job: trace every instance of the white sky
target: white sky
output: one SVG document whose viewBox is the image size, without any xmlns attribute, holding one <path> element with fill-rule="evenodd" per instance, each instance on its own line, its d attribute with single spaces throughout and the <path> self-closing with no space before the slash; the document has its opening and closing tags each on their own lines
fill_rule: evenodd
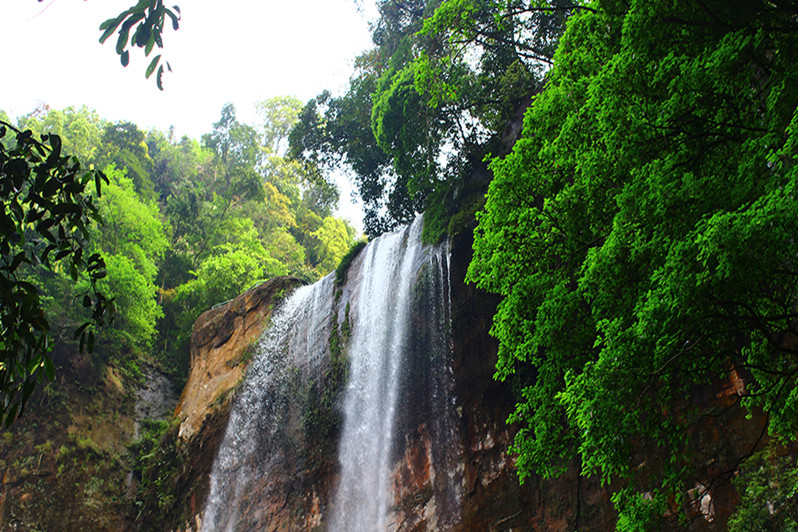
<svg viewBox="0 0 798 532">
<path fill-rule="evenodd" d="M 374 17 L 373 2 L 365 1 L 366 14 L 359 10 L 355 0 L 271 0 L 249 1 L 173 0 L 182 10 L 180 30 L 165 32 L 163 58 L 169 61 L 174 72 L 165 74 L 163 93 L 155 87 L 154 74 L 148 81 L 143 74 L 149 61 L 138 48 L 131 52 L 131 63 L 123 69 L 114 50 L 115 34 L 103 46 L 98 43 L 100 24 L 136 2 L 127 0 L 0 0 L 0 49 L 3 77 L 0 81 L 0 108 L 14 118 L 31 112 L 40 102 L 55 108 L 86 105 L 108 121 L 129 120 L 145 130 L 155 128 L 165 131 L 173 125 L 177 134 L 198 138 L 211 130 L 225 103 L 234 102 L 240 120 L 256 125 L 254 102 L 280 95 L 292 95 L 306 101 L 326 89 L 343 92 L 353 69 L 354 57 L 371 45 L 367 19 Z M 349 204 L 349 189 L 341 186 L 341 213 L 361 228 L 359 209 Z"/>
</svg>

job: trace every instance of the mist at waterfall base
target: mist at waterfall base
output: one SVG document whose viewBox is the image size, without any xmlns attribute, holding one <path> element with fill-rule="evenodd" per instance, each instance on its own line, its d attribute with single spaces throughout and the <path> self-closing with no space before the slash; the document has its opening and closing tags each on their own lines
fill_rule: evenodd
<svg viewBox="0 0 798 532">
<path fill-rule="evenodd" d="M 346 363 L 345 384 L 333 399 L 333 417 L 340 416 L 329 453 L 335 484 L 318 498 L 316 515 L 292 515 L 291 529 L 324 528 L 337 532 L 395 530 L 400 527 L 396 510 L 401 504 L 395 479 L 403 448 L 420 426 L 429 439 L 425 447 L 429 464 L 431 513 L 428 524 L 446 530 L 458 521 L 462 484 L 457 441 L 451 366 L 449 257 L 448 246 L 424 246 L 421 241 L 422 218 L 411 225 L 373 240 L 350 265 L 345 284 L 338 288 L 332 274 L 312 285 L 299 288 L 275 312 L 233 404 L 227 429 L 211 472 L 210 489 L 202 519 L 202 531 L 266 529 L 276 510 L 262 501 L 278 501 L 276 506 L 300 508 L 291 498 L 307 496 L 307 488 L 291 494 L 277 479 L 298 475 L 291 463 L 309 459 L 314 442 L 307 440 L 308 394 L 327 378 L 335 361 Z M 343 339 L 341 352 L 330 352 L 335 338 Z"/>
</svg>

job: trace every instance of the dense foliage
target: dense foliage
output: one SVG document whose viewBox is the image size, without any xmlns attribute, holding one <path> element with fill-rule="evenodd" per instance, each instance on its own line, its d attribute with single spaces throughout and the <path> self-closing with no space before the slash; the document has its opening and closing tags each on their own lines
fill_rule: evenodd
<svg viewBox="0 0 798 532">
<path fill-rule="evenodd" d="M 559 475 L 571 457 L 579 457 L 584 474 L 597 473 L 614 485 L 621 529 L 645 529 L 647 520 L 677 515 L 691 483 L 689 427 L 706 412 L 689 407 L 692 392 L 734 372 L 745 377 L 744 404 L 765 409 L 770 434 L 792 439 L 798 428 L 796 244 L 798 221 L 796 150 L 798 120 L 797 49 L 798 13 L 791 2 L 686 2 L 601 0 L 592 2 L 571 19 L 559 46 L 545 87 L 526 114 L 523 134 L 510 155 L 492 162 L 494 177 L 478 227 L 469 278 L 488 290 L 504 295 L 492 330 L 501 343 L 497 376 L 514 377 L 522 389 L 513 419 L 523 427 L 514 444 L 522 479 L 533 473 Z M 665 457 L 661 469 L 638 470 L 644 452 Z"/>
<path fill-rule="evenodd" d="M 69 339 L 78 327 L 93 345 L 97 333 L 103 357 L 135 375 L 141 358 L 156 361 L 180 381 L 188 371 L 188 344 L 193 323 L 201 312 L 232 298 L 259 281 L 277 275 L 297 275 L 311 281 L 333 270 L 355 240 L 355 230 L 346 222 L 331 216 L 338 199 L 337 189 L 310 166 L 285 157 L 288 133 L 303 105 L 295 99 L 282 97 L 259 103 L 263 122 L 256 127 L 239 122 L 232 104 L 225 107 L 213 130 L 200 142 L 187 138 L 178 140 L 158 131 L 144 132 L 130 122 L 107 123 L 87 108 L 56 110 L 43 106 L 18 120 L 20 132 L 13 143 L 3 139 L 4 226 L 4 274 L 13 284 L 4 295 L 3 312 L 11 315 L 15 300 L 25 307 L 15 311 L 15 325 L 4 318 L 4 330 L 24 331 L 27 322 L 31 337 L 23 339 L 4 333 L 3 350 L 22 358 L 7 357 L 8 413 L 16 393 L 25 399 L 33 388 L 28 382 L 53 371 L 46 354 L 50 337 Z M 115 320 L 100 333 L 81 325 L 93 316 L 81 308 L 84 302 L 99 320 L 107 300 L 115 301 Z M 80 155 L 83 166 L 61 154 L 69 150 Z M 36 353 L 23 354 L 19 344 L 36 346 Z M 104 169 L 104 173 L 80 170 L 86 166 Z M 33 140 L 44 134 L 43 142 Z"/>
<path fill-rule="evenodd" d="M 365 206 L 365 229 L 371 237 L 413 219 L 422 209 L 428 212 L 425 234 L 433 240 L 446 231 L 446 221 L 472 199 L 483 195 L 488 179 L 482 163 L 485 153 L 505 151 L 512 138 L 504 138 L 509 120 L 529 103 L 529 97 L 537 90 L 572 5 L 561 1 L 509 2 L 489 0 L 385 0 L 377 3 L 380 16 L 373 29 L 374 48 L 359 56 L 347 93 L 336 98 L 325 92 L 308 103 L 291 135 L 291 154 L 327 168 L 348 167 Z"/>
</svg>

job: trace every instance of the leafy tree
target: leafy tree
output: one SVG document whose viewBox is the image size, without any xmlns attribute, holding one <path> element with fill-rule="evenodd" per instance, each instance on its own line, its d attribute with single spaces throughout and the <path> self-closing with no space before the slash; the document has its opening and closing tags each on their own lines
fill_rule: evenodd
<svg viewBox="0 0 798 532">
<path fill-rule="evenodd" d="M 312 250 L 314 257 L 314 261 L 322 271 L 329 272 L 336 268 L 338 264 L 354 242 L 354 229 L 343 220 L 331 217 L 327 217 L 322 220 L 321 226 L 310 235 L 317 241 Z"/>
<path fill-rule="evenodd" d="M 79 159 L 84 165 L 97 162 L 98 153 L 104 126 L 96 112 L 84 106 L 77 109 L 70 107 L 60 110 L 51 109 L 44 103 L 31 113 L 21 118 L 19 126 L 23 129 L 31 129 L 38 137 L 50 133 L 58 135 L 62 140 L 62 150 Z"/>
<path fill-rule="evenodd" d="M 263 193 L 261 182 L 257 169 L 262 163 L 264 155 L 257 130 L 237 120 L 234 106 L 228 103 L 222 110 L 219 122 L 215 123 L 213 133 L 204 136 L 205 145 L 216 153 L 217 157 L 215 172 L 216 177 L 211 190 L 215 198 L 214 215 L 217 220 L 223 220 L 231 207 L 238 207 L 250 200 L 263 199 Z"/>
<path fill-rule="evenodd" d="M 290 132 L 296 122 L 303 107 L 301 100 L 291 96 L 280 96 L 256 103 L 256 108 L 263 117 L 264 123 L 262 127 L 263 135 L 263 144 L 271 153 L 280 157 L 284 156 L 288 147 L 287 143 Z"/>
<path fill-rule="evenodd" d="M 651 521 L 682 515 L 697 472 L 690 467 L 690 427 L 702 416 L 717 414 L 691 407 L 685 398 L 734 371 L 746 376 L 743 404 L 765 409 L 771 434 L 791 440 L 798 430 L 798 363 L 793 346 L 796 335 L 796 234 L 798 218 L 794 197 L 798 176 L 795 165 L 798 88 L 796 84 L 796 7 L 782 2 L 687 2 L 595 0 L 574 15 L 560 43 L 547 84 L 526 115 L 523 135 L 509 156 L 492 161 L 494 175 L 484 212 L 480 214 L 469 279 L 503 296 L 492 331 L 500 341 L 498 378 L 515 378 L 521 390 L 512 420 L 523 426 L 514 444 L 521 480 L 535 472 L 548 476 L 561 474 L 569 458 L 579 457 L 583 474 L 597 473 L 614 483 L 620 529 L 651 529 Z M 663 457 L 660 467 L 646 467 L 644 459 L 653 455 Z"/>
<path fill-rule="evenodd" d="M 419 211 L 429 210 L 438 218 L 424 228 L 437 226 L 484 193 L 487 173 L 481 163 L 486 152 L 504 152 L 513 139 L 506 139 L 505 127 L 538 89 L 541 75 L 551 62 L 552 50 L 573 7 L 561 2 L 501 2 L 490 0 L 405 0 L 379 2 L 380 17 L 372 33 L 375 49 L 360 56 L 347 94 L 335 99 L 325 92 L 307 104 L 291 137 L 291 155 L 303 157 L 327 169 L 338 167 L 343 163 L 349 166 L 366 209 L 366 232 L 373 236 L 412 219 Z"/>
<path fill-rule="evenodd" d="M 109 179 L 109 183 L 98 203 L 100 212 L 105 223 L 96 229 L 92 244 L 106 257 L 108 275 L 100 284 L 103 292 L 115 298 L 117 309 L 117 318 L 112 327 L 115 336 L 139 347 L 147 347 L 153 338 L 156 322 L 163 314 L 156 300 L 157 294 L 155 279 L 168 244 L 167 238 L 157 205 L 140 197 L 134 190 L 133 180 L 127 177 L 124 172 L 109 166 L 105 172 Z"/>
<path fill-rule="evenodd" d="M 91 319 L 78 328 L 76 335 L 92 349 L 94 342 L 93 325 L 102 325 L 110 316 L 109 300 L 95 290 L 96 283 L 105 275 L 105 264 L 100 255 L 88 253 L 89 226 L 99 220 L 98 208 L 87 188 L 94 183 L 99 195 L 101 183 L 108 180 L 101 172 L 82 170 L 79 161 L 62 154 L 61 138 L 54 133 L 35 140 L 31 131 L 19 131 L 6 122 L 0 122 L 0 195 L 3 207 L 0 217 L 0 396 L 0 418 L 8 425 L 20 414 L 36 383 L 44 377 L 53 379 L 54 369 L 48 353 L 51 347 L 49 327 L 38 288 L 27 279 L 32 268 L 41 267 L 48 270 L 65 269 L 74 282 L 83 271 L 88 275 L 89 291 L 82 299 L 83 306 L 92 310 Z M 13 141 L 8 138 L 10 130 L 16 135 Z"/>
<path fill-rule="evenodd" d="M 99 283 L 99 288 L 109 297 L 113 297 L 117 309 L 116 318 L 112 326 L 106 328 L 103 334 L 107 339 L 126 347 L 136 347 L 144 350 L 149 346 L 156 332 L 156 321 L 163 316 L 163 312 L 157 301 L 157 294 L 155 285 L 141 269 L 137 262 L 123 254 L 109 254 L 105 256 L 108 276 Z M 118 351 L 120 346 L 116 344 L 113 351 Z"/>
<path fill-rule="evenodd" d="M 730 532 L 793 532 L 798 531 L 798 467 L 794 455 L 777 450 L 772 445 L 757 453 L 741 467 L 740 475 L 733 481 L 741 496 L 741 501 L 728 523 Z"/>
<path fill-rule="evenodd" d="M 290 145 L 289 156 L 296 158 L 301 158 L 329 172 L 335 169 L 348 168 L 364 204 L 366 233 L 375 236 L 413 217 L 420 205 L 414 204 L 406 187 L 407 176 L 398 176 L 393 167 L 393 157 L 379 145 L 372 128 L 372 109 L 379 80 L 388 65 L 386 60 L 392 53 L 376 49 L 365 53 L 356 60 L 356 71 L 350 82 L 349 91 L 344 95 L 335 99 L 326 91 L 307 103 L 289 137 Z M 384 38 L 387 46 L 396 38 L 387 34 Z M 388 32 L 387 28 L 382 28 L 380 34 Z M 415 26 L 420 27 L 420 21 L 416 20 Z M 397 187 L 392 184 L 401 180 Z"/>
<path fill-rule="evenodd" d="M 113 164 L 118 168 L 125 168 L 128 176 L 133 180 L 137 193 L 148 199 L 155 199 L 156 195 L 153 183 L 150 177 L 152 170 L 153 162 L 150 156 L 145 133 L 138 129 L 136 125 L 130 122 L 120 122 L 113 124 L 108 124 L 103 133 L 102 142 L 104 153 L 99 162 L 103 167 L 109 164 Z"/>
</svg>

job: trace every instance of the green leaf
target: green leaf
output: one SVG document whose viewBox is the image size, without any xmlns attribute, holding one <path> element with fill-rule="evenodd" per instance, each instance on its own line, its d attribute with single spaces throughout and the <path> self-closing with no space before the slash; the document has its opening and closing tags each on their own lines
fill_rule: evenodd
<svg viewBox="0 0 798 532">
<path fill-rule="evenodd" d="M 152 51 L 154 47 L 155 41 L 154 36 L 151 34 L 147 42 L 145 49 L 145 56 L 149 56 Z"/>
<path fill-rule="evenodd" d="M 101 24 L 99 29 L 104 31 L 99 40 L 100 44 L 104 44 L 107 39 L 113 34 L 117 27 L 119 23 L 116 18 L 112 18 L 107 20 Z"/>
<path fill-rule="evenodd" d="M 10 273 L 11 272 L 15 271 L 18 266 L 20 265 L 23 260 L 26 260 L 26 262 L 30 262 L 26 259 L 25 252 L 19 252 L 14 258 L 9 268 Z"/>
<path fill-rule="evenodd" d="M 161 54 L 160 54 L 156 56 L 155 56 L 147 68 L 145 72 L 145 77 L 148 78 L 150 77 L 161 58 Z"/>
<path fill-rule="evenodd" d="M 5 420 L 5 427 L 9 427 L 16 417 L 17 412 L 19 408 L 19 404 L 14 402 L 8 410 Z"/>
<path fill-rule="evenodd" d="M 125 68 L 129 63 L 129 51 L 125 51 L 120 54 L 120 59 L 121 63 Z"/>
<path fill-rule="evenodd" d="M 116 52 L 121 55 L 125 49 L 128 43 L 129 28 L 125 28 L 124 26 L 119 32 L 119 34 L 116 45 Z"/>
<path fill-rule="evenodd" d="M 156 79 L 156 84 L 159 89 L 159 90 L 163 90 L 162 78 L 164 70 L 163 65 L 161 65 L 158 69 L 158 71 Z"/>
<path fill-rule="evenodd" d="M 77 328 L 73 338 L 76 339 L 82 335 L 86 329 L 92 323 L 87 321 Z"/>
<path fill-rule="evenodd" d="M 69 255 L 72 251 L 71 249 L 66 249 L 59 251 L 56 255 L 54 260 L 58 261 Z"/>
<path fill-rule="evenodd" d="M 179 17 L 169 10 L 166 10 L 166 14 L 171 18 L 173 30 L 178 30 L 179 26 Z M 175 8 L 177 7 L 176 5 Z"/>
<path fill-rule="evenodd" d="M 44 371 L 46 376 L 48 380 L 52 381 L 55 377 L 55 369 L 52 360 L 49 356 L 45 356 L 43 362 Z"/>
</svg>

